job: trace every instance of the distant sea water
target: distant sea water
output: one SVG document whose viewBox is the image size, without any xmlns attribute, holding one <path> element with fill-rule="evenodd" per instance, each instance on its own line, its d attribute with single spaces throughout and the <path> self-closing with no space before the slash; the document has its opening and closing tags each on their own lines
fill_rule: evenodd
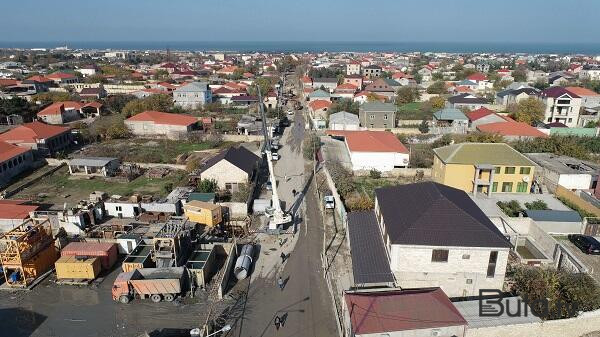
<svg viewBox="0 0 600 337">
<path fill-rule="evenodd" d="M 250 52 L 411 52 L 415 51 L 424 52 L 474 53 L 517 53 L 540 54 L 600 54 L 600 43 L 522 43 L 500 42 L 321 42 L 298 41 L 280 42 L 241 42 L 229 41 L 225 42 L 179 41 L 86 41 L 4 42 L 0 41 L 0 48 L 20 48 L 24 49 L 37 48 L 53 48 L 67 46 L 71 49 L 106 49 L 129 50 L 167 50 L 165 49 L 184 51 L 227 51 Z"/>
</svg>

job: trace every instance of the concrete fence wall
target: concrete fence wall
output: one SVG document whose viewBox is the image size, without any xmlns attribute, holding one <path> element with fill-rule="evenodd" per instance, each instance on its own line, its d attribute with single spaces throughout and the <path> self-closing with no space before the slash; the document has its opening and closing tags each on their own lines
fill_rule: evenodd
<svg viewBox="0 0 600 337">
<path fill-rule="evenodd" d="M 395 177 L 413 177 L 417 175 L 417 171 L 423 171 L 424 175 L 424 178 L 431 178 L 432 168 L 395 168 L 390 171 L 381 172 L 382 177 L 394 178 Z M 357 170 L 352 173 L 357 176 L 368 176 L 371 172 L 368 170 Z"/>
<path fill-rule="evenodd" d="M 250 142 L 261 141 L 265 138 L 261 135 L 248 135 L 228 134 L 224 134 L 219 136 L 225 141 L 236 142 Z"/>
<path fill-rule="evenodd" d="M 533 323 L 501 326 L 473 329 L 467 329 L 465 337 L 528 337 L 535 336 L 554 337 L 577 336 L 581 336 L 588 333 L 600 330 L 600 310 L 584 313 L 578 317 L 569 319 L 545 321 L 538 323 Z"/>
<path fill-rule="evenodd" d="M 335 211 L 338 213 L 339 217 L 342 221 L 343 228 L 347 233 L 347 218 L 346 216 L 347 212 L 333 180 L 332 177 L 327 168 L 326 165 L 322 165 L 322 170 L 324 173 L 329 189 L 334 197 L 335 201 Z"/>
</svg>

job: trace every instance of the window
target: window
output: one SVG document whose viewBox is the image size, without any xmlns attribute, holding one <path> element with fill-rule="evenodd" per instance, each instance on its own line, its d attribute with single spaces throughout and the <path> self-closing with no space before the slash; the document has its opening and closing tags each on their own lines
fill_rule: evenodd
<svg viewBox="0 0 600 337">
<path fill-rule="evenodd" d="M 462 257 L 462 259 L 470 259 L 470 255 L 468 254 L 463 254 Z"/>
<path fill-rule="evenodd" d="M 498 252 L 496 251 L 491 251 L 490 254 L 487 272 L 487 277 L 489 278 L 493 278 L 495 275 L 496 264 L 498 256 Z"/>
<path fill-rule="evenodd" d="M 497 192 L 498 184 L 498 182 L 493 182 L 492 187 L 492 192 Z"/>
<path fill-rule="evenodd" d="M 503 183 L 502 184 L 502 192 L 512 192 L 513 187 L 513 183 L 511 182 L 505 182 Z"/>
<path fill-rule="evenodd" d="M 527 192 L 528 184 L 527 182 L 521 182 L 517 183 L 517 192 L 524 193 L 522 192 Z"/>
<path fill-rule="evenodd" d="M 386 113 L 383 118 L 385 120 L 389 119 L 388 118 L 388 116 Z"/>
<path fill-rule="evenodd" d="M 434 249 L 432 252 L 432 262 L 448 262 L 448 258 L 449 252 L 448 250 L 444 250 Z"/>
<path fill-rule="evenodd" d="M 121 212 L 122 210 L 122 206 L 116 206 L 115 210 L 116 208 L 116 211 Z"/>
<path fill-rule="evenodd" d="M 472 284 L 473 282 L 473 280 L 471 279 L 466 279 L 466 284 Z"/>
<path fill-rule="evenodd" d="M 505 167 L 505 174 L 514 174 L 515 172 L 515 167 Z"/>
<path fill-rule="evenodd" d="M 531 168 L 529 167 L 521 167 L 520 170 L 520 174 L 528 174 L 526 175 L 530 174 Z"/>
<path fill-rule="evenodd" d="M 495 167 L 495 174 L 500 174 L 501 172 L 501 167 Z"/>
<path fill-rule="evenodd" d="M 232 188 L 232 184 L 230 183 L 225 183 L 225 189 L 227 190 L 231 190 Z"/>
<path fill-rule="evenodd" d="M 374 119 L 376 117 L 374 116 L 376 115 L 373 114 L 369 115 L 370 120 L 371 119 Z"/>
</svg>

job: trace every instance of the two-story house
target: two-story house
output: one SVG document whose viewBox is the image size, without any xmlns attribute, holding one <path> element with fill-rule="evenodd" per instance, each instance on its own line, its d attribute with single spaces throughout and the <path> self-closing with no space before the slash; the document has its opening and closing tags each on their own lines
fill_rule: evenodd
<svg viewBox="0 0 600 337">
<path fill-rule="evenodd" d="M 531 185 L 533 181 L 535 163 L 505 143 L 458 143 L 434 149 L 434 160 L 432 170 L 433 181 L 465 191 L 472 194 L 483 193 L 489 195 L 493 193 L 530 193 Z"/>
<path fill-rule="evenodd" d="M 371 102 L 365 102 L 359 108 L 359 117 L 361 125 L 368 128 L 394 128 L 396 120 L 396 107 L 393 103 Z"/>
<path fill-rule="evenodd" d="M 557 122 L 562 123 L 569 127 L 577 127 L 581 105 L 581 98 L 563 87 L 556 86 L 543 90 L 540 96 L 546 107 L 544 115 L 544 122 Z"/>
<path fill-rule="evenodd" d="M 359 62 L 355 61 L 350 61 L 346 66 L 346 74 L 349 75 L 360 75 L 361 71 L 361 65 Z"/>
<path fill-rule="evenodd" d="M 194 109 L 203 106 L 204 104 L 212 102 L 212 93 L 207 82 L 191 82 L 174 90 L 173 95 L 173 100 L 175 105 L 187 109 Z"/>
<path fill-rule="evenodd" d="M 395 277 L 397 285 L 404 288 L 440 287 L 450 297 L 477 296 L 480 289 L 502 289 L 511 244 L 483 212 L 464 191 L 433 182 L 411 184 L 375 189 L 375 215 L 382 237 L 391 270 Z"/>
<path fill-rule="evenodd" d="M 380 66 L 374 65 L 370 65 L 365 67 L 362 69 L 362 75 L 369 78 L 376 78 L 380 77 L 382 72 L 382 68 Z"/>
<path fill-rule="evenodd" d="M 36 157 L 45 157 L 54 155 L 67 149 L 72 143 L 71 129 L 67 127 L 62 127 L 54 125 L 50 125 L 37 121 L 31 123 L 27 123 L 0 134 L 0 140 L 12 144 L 32 150 Z"/>
<path fill-rule="evenodd" d="M 317 89 L 321 89 L 324 88 L 331 93 L 335 90 L 338 84 L 338 79 L 336 78 L 314 78 L 313 81 L 313 88 Z"/>
<path fill-rule="evenodd" d="M 376 80 L 367 85 L 365 89 L 366 91 L 375 93 L 379 95 L 384 96 L 390 99 L 394 96 L 397 90 L 401 85 L 394 80 L 385 78 L 374 79 Z"/>
</svg>

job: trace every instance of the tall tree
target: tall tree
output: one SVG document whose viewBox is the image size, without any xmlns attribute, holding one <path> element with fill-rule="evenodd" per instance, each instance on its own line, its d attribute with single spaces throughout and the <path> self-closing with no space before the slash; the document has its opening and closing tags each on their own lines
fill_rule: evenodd
<svg viewBox="0 0 600 337">
<path fill-rule="evenodd" d="M 530 124 L 534 122 L 543 120 L 544 114 L 545 106 L 543 102 L 533 97 L 531 97 L 520 101 L 516 105 L 510 108 L 513 109 L 512 114 L 513 118 L 517 121 L 526 123 Z"/>
</svg>

